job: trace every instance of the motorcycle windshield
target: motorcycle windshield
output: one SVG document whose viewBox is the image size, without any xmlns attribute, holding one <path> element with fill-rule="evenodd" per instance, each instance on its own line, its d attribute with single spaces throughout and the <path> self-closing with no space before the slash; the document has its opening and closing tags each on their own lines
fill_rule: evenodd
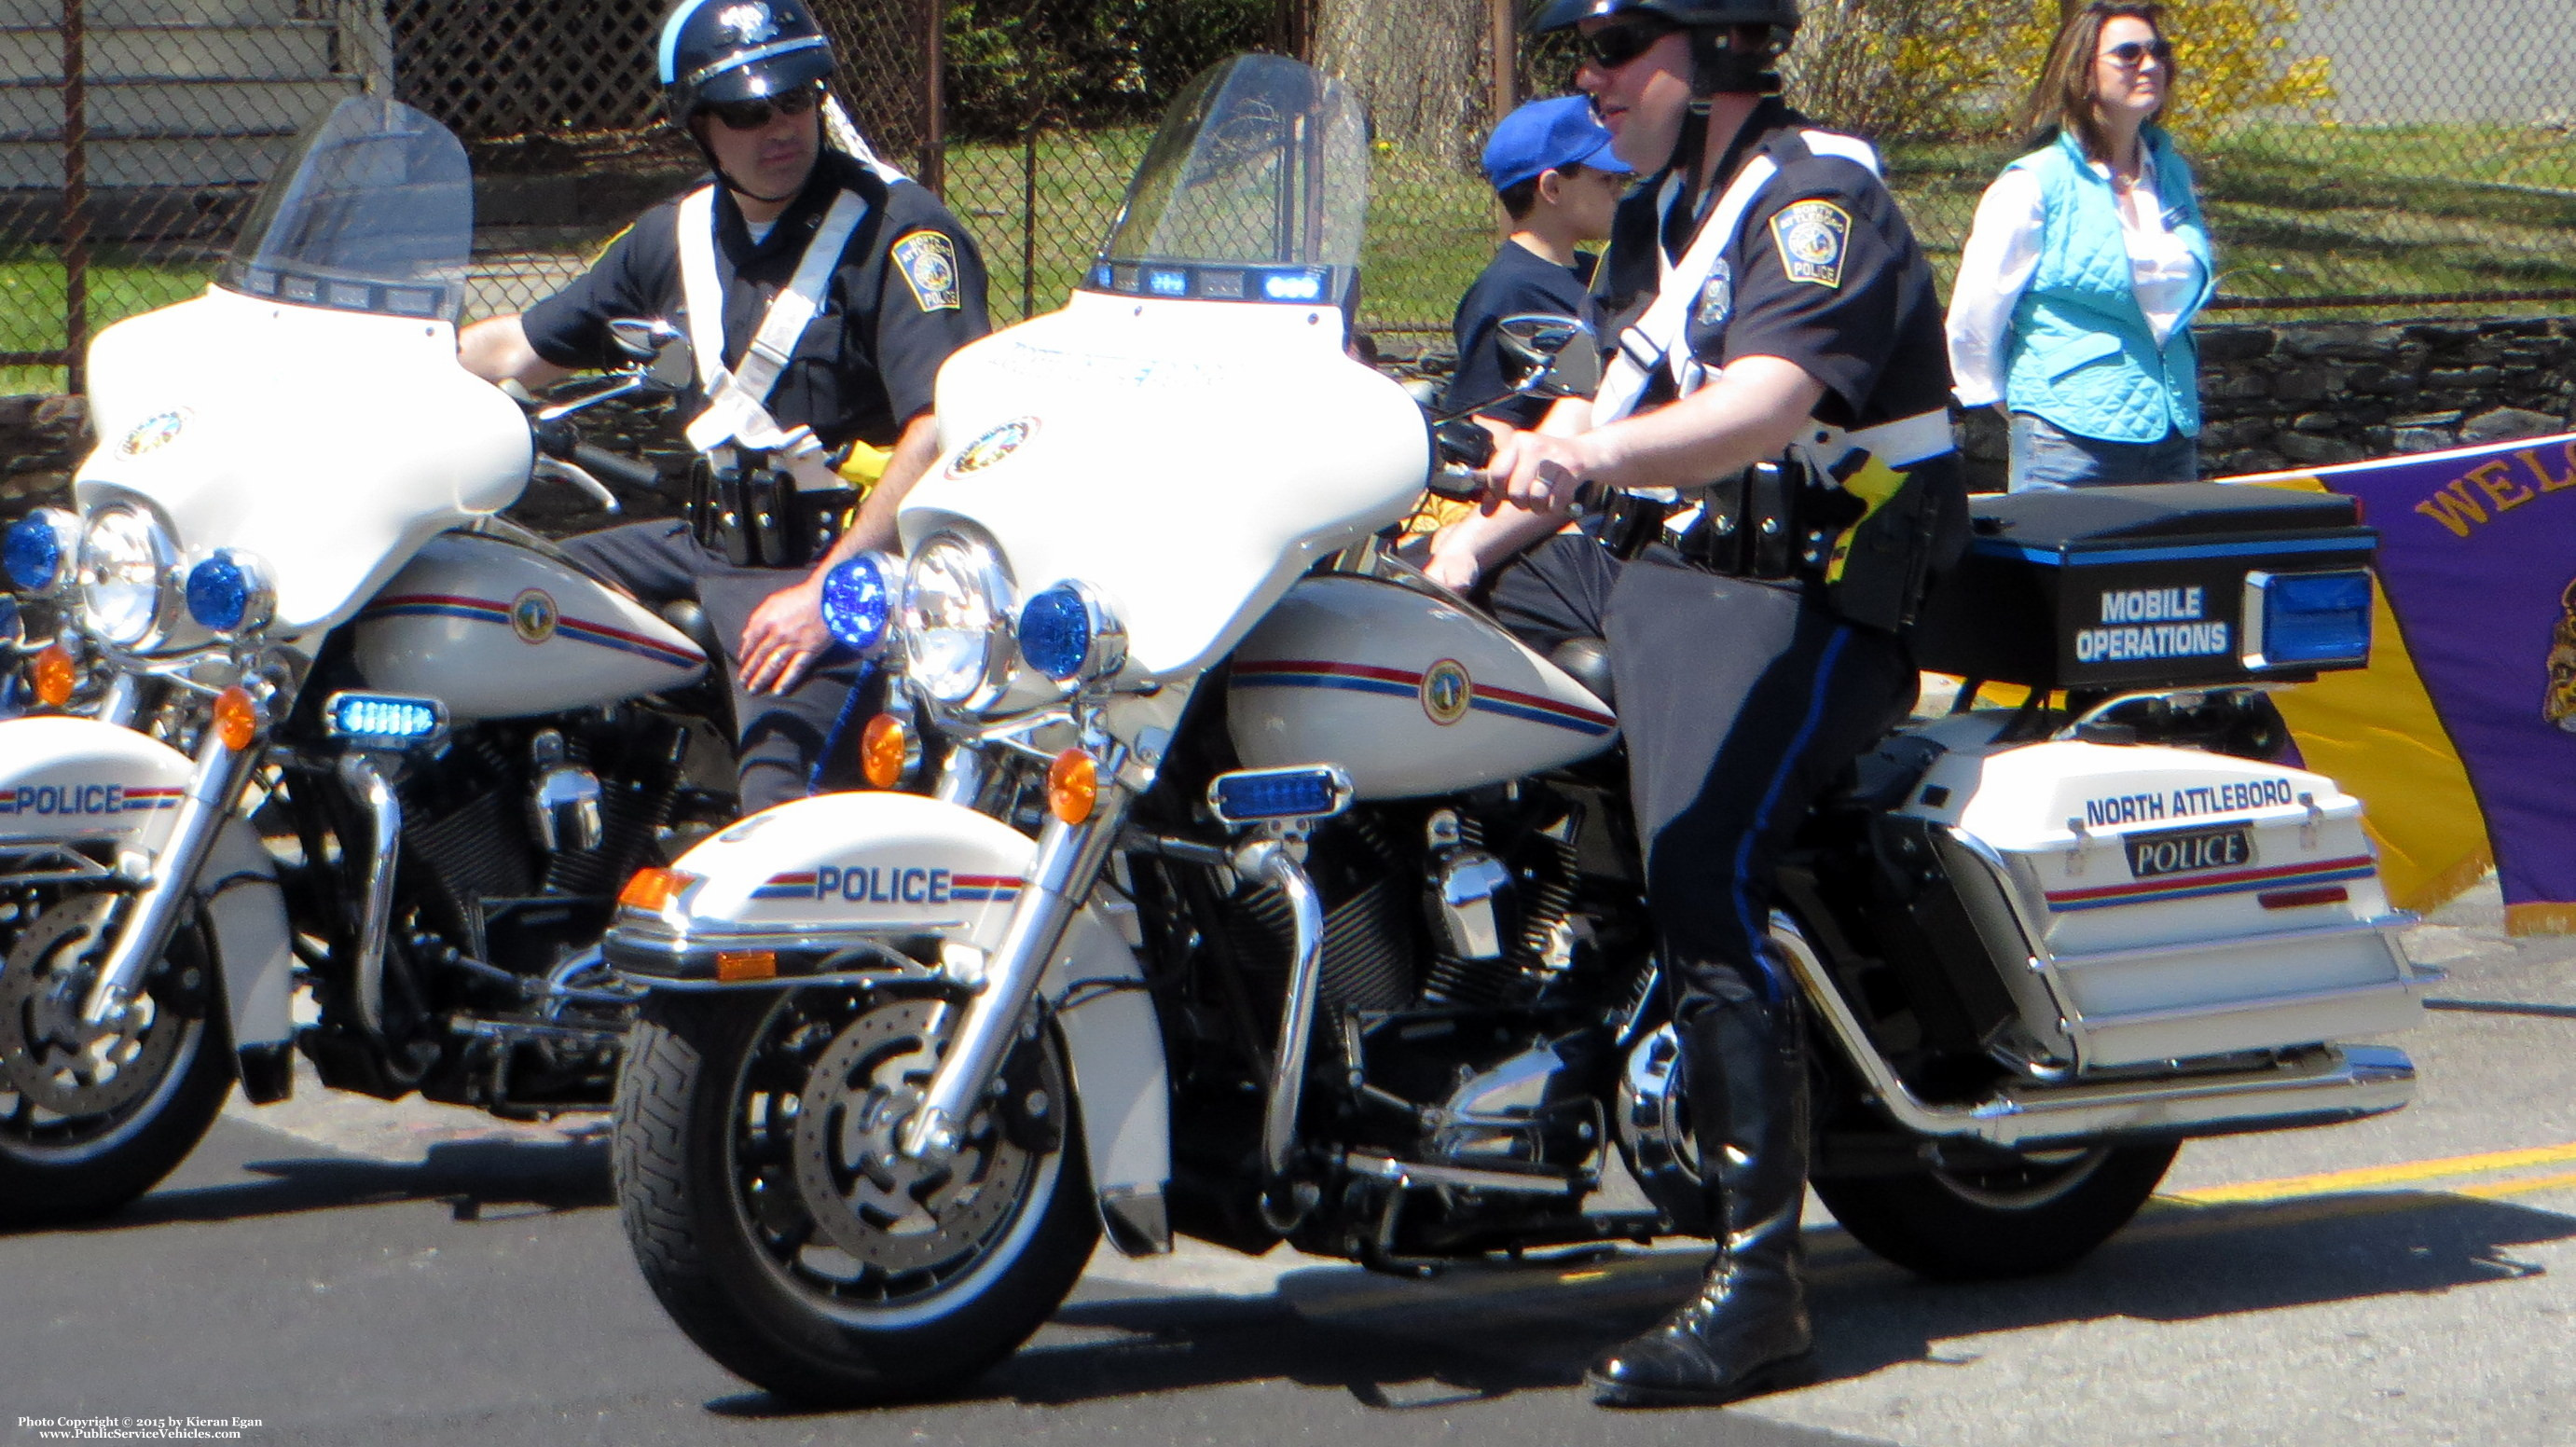
<svg viewBox="0 0 2576 1447">
<path fill-rule="evenodd" d="M 1340 306 L 1349 303 L 1356 284 L 1367 198 L 1368 154 L 1364 113 L 1347 87 L 1311 68 L 1279 56 L 1245 55 L 1215 66 L 1192 82 L 1170 107 L 1082 289 L 1142 297 Z"/>
<path fill-rule="evenodd" d="M 264 185 L 232 251 L 217 272 L 217 286 L 249 296 L 333 310 L 456 321 L 462 312 L 473 228 L 471 170 L 464 147 L 445 127 L 421 112 L 391 100 L 358 97 L 342 101 L 304 130 L 295 151 Z"/>
</svg>

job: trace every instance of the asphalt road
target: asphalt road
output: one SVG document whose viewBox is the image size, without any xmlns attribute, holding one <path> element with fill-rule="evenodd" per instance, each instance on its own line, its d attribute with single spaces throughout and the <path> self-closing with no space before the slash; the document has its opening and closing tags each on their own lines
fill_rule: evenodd
<svg viewBox="0 0 2576 1447">
<path fill-rule="evenodd" d="M 548 1129 L 501 1130 L 465 1112 L 303 1095 L 288 1107 L 232 1112 L 177 1178 L 114 1221 L 93 1229 L 0 1239 L 0 1445 L 42 1441 L 20 1417 L 250 1417 L 245 1443 L 452 1444 L 1375 1443 L 1954 1443 L 2571 1444 L 2576 1433 L 2576 940 L 2502 940 L 2491 894 L 2445 911 L 2413 944 L 2454 972 L 2425 1028 L 2405 1040 L 2425 1073 L 2417 1104 L 2376 1123 L 2187 1146 L 2160 1199 L 2124 1235 L 2072 1271 L 2036 1282 L 1932 1287 L 1871 1259 L 1827 1224 L 1812 1229 L 1823 1381 L 1721 1412 L 1602 1413 L 1576 1385 L 1588 1353 L 1651 1319 L 1691 1284 L 1695 1254 L 1665 1250 L 1570 1266 L 1474 1269 L 1417 1284 L 1278 1253 L 1256 1261 L 1201 1247 L 1155 1262 L 1102 1257 L 1053 1326 L 962 1401 L 864 1412 L 797 1416 L 714 1368 L 670 1327 L 639 1282 L 609 1204 L 602 1144 Z"/>
</svg>

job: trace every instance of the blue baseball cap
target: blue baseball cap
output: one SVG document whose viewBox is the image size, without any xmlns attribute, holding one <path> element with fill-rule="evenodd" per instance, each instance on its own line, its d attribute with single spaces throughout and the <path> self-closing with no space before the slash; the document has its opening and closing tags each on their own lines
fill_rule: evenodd
<svg viewBox="0 0 2576 1447">
<path fill-rule="evenodd" d="M 1588 97 L 1568 96 L 1530 102 L 1514 110 L 1496 126 L 1483 152 L 1482 167 L 1495 191 L 1506 190 L 1550 170 L 1564 170 L 1579 165 L 1615 174 L 1631 174 L 1634 170 L 1611 153 L 1613 135 L 1597 121 Z"/>
</svg>

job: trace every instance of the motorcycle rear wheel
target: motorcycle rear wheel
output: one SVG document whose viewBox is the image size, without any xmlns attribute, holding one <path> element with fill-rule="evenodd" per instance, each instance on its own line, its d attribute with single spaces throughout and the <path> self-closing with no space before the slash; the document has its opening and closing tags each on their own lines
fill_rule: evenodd
<svg viewBox="0 0 2576 1447">
<path fill-rule="evenodd" d="M 1936 1167 L 1912 1174 L 1817 1180 L 1814 1189 L 1843 1228 L 1875 1254 L 1928 1278 L 1952 1281 L 2001 1280 L 2060 1270 L 2090 1253 L 2124 1226 L 2149 1199 L 2179 1149 L 2177 1142 L 2108 1146 L 2036 1158 L 1995 1171 Z"/>
<path fill-rule="evenodd" d="M 649 1287 L 682 1331 L 720 1365 L 788 1402 L 841 1407 L 954 1393 L 1017 1349 L 1072 1291 L 1100 1231 L 1070 1093 L 1053 1032 L 1044 1032 L 1004 1076 L 1056 1124 L 1032 1149 L 1027 1129 L 980 1111 L 949 1177 L 916 1172 L 882 1152 L 885 1131 L 901 1112 L 884 1087 L 922 1078 L 933 1058 L 937 1004 L 810 990 L 773 995 L 653 996 L 630 1036 L 620 1077 L 612 1160 L 622 1220 Z"/>
<path fill-rule="evenodd" d="M 209 1130 L 231 1089 L 234 1071 L 204 951 L 188 927 L 176 932 L 167 959 L 135 1002 L 136 1023 L 124 1032 L 90 1032 L 77 1025 L 76 1012 L 113 932 L 115 896 L 72 894 L 43 905 L 20 901 L 0 959 L 0 1145 L 0 1229 L 27 1229 L 78 1223 L 107 1216 L 150 1189 L 181 1163 Z"/>
</svg>

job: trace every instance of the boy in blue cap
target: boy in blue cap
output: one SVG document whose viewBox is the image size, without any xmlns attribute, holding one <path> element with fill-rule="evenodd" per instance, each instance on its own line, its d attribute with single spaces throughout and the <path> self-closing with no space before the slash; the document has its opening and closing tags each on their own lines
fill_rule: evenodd
<svg viewBox="0 0 2576 1447">
<path fill-rule="evenodd" d="M 1505 392 L 1519 368 L 1502 353 L 1494 325 L 1505 316 L 1543 312 L 1593 321 L 1588 291 L 1594 258 L 1576 247 L 1609 238 L 1612 214 L 1634 171 L 1611 152 L 1611 135 L 1595 117 L 1588 97 L 1570 96 L 1531 102 L 1513 111 L 1497 125 L 1483 154 L 1483 168 L 1513 224 L 1509 238 L 1461 300 L 1452 325 L 1458 348 L 1458 368 L 1443 400 L 1444 411 L 1474 405 L 1478 413 L 1524 429 L 1535 426 L 1550 402 L 1544 397 L 1515 397 L 1489 405 L 1478 405 Z"/>
</svg>

